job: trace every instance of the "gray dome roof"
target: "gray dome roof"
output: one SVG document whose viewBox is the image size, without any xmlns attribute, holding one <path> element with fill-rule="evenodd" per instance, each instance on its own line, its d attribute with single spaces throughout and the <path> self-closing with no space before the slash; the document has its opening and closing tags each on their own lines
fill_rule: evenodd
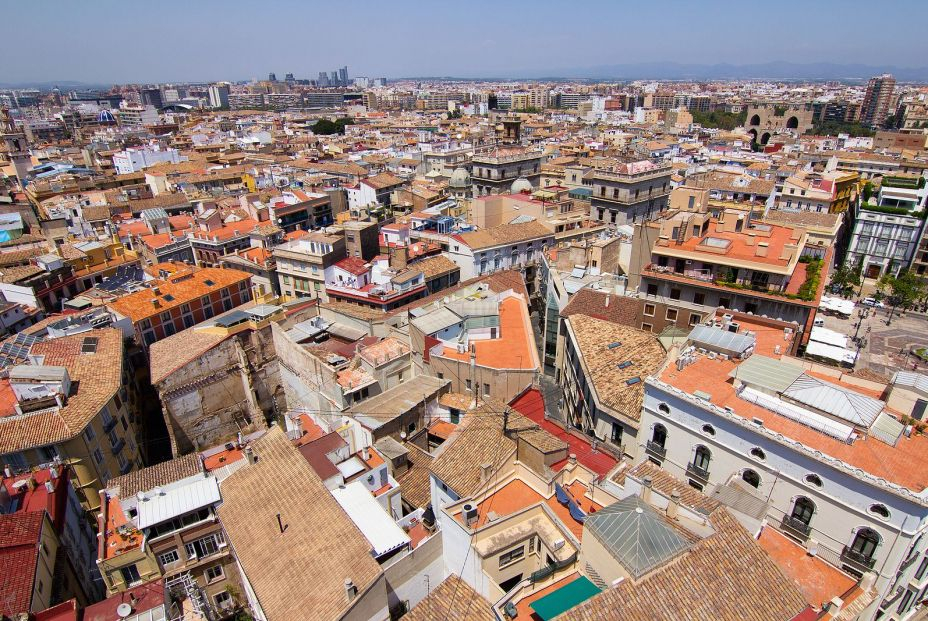
<svg viewBox="0 0 928 621">
<path fill-rule="evenodd" d="M 523 192 L 529 192 L 533 191 L 533 187 L 531 183 L 524 177 L 520 177 L 515 181 L 514 181 L 511 187 L 511 193 L 516 194 Z"/>
<path fill-rule="evenodd" d="M 458 167 L 453 172 L 449 180 L 449 186 L 459 188 L 467 187 L 471 185 L 469 174 L 466 169 L 462 167 Z"/>
</svg>

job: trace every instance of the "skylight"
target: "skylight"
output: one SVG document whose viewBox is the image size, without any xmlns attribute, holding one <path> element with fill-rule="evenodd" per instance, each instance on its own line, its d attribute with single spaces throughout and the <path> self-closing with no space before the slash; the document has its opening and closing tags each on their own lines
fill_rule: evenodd
<svg viewBox="0 0 928 621">
<path fill-rule="evenodd" d="M 613 342 L 608 345 L 608 349 L 611 350 L 612 350 L 621 346 L 621 342 Z"/>
<path fill-rule="evenodd" d="M 629 367 L 633 364 L 631 361 L 625 361 L 621 363 L 618 366 L 619 369 L 625 369 Z"/>
<path fill-rule="evenodd" d="M 641 378 L 639 376 L 635 376 L 635 377 L 627 379 L 625 382 L 627 386 L 631 386 L 641 382 Z"/>
</svg>

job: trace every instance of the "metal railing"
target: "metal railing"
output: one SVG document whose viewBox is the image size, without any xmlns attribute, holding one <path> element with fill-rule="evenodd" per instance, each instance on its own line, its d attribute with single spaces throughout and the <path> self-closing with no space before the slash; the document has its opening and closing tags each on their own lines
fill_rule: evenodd
<svg viewBox="0 0 928 621">
<path fill-rule="evenodd" d="M 848 546 L 844 546 L 841 555 L 842 560 L 860 568 L 866 571 L 872 569 L 875 563 L 875 558 L 868 556 L 857 551 Z"/>
<path fill-rule="evenodd" d="M 709 477 L 709 473 L 708 469 L 704 468 L 692 463 L 689 463 L 686 470 L 687 474 L 696 478 L 700 479 L 704 481 L 708 481 Z"/>
<path fill-rule="evenodd" d="M 811 534 L 811 526 L 807 523 L 797 518 L 790 515 L 784 515 L 781 523 L 783 528 L 795 534 L 801 535 L 801 538 L 805 539 Z"/>
<path fill-rule="evenodd" d="M 650 453 L 659 457 L 664 458 L 666 455 L 666 449 L 664 446 L 653 441 L 647 441 L 646 446 L 646 450 Z"/>
</svg>

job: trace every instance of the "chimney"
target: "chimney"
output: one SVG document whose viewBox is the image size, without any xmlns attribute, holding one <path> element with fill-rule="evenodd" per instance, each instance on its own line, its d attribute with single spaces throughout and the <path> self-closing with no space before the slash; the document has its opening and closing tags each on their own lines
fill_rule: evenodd
<svg viewBox="0 0 928 621">
<path fill-rule="evenodd" d="M 871 571 L 864 574 L 859 583 L 861 588 L 864 592 L 868 592 L 873 590 L 874 585 L 877 578 L 877 574 Z"/>
<path fill-rule="evenodd" d="M 609 307 L 610 303 L 611 296 L 610 296 L 607 294 L 605 298 L 604 306 L 607 308 Z"/>
<path fill-rule="evenodd" d="M 642 481 L 641 499 L 646 503 L 651 504 L 652 498 L 652 476 L 645 476 Z"/>
<path fill-rule="evenodd" d="M 358 590 L 350 578 L 346 578 L 344 581 L 344 586 L 346 594 L 347 600 L 350 603 L 356 598 Z"/>
<path fill-rule="evenodd" d="M 152 298 L 152 303 L 155 308 L 160 308 L 161 304 L 159 299 L 155 298 L 153 300 Z"/>
<path fill-rule="evenodd" d="M 365 461 L 370 461 L 371 458 L 369 449 L 368 447 L 364 447 L 361 452 L 362 454 L 362 459 Z"/>
<path fill-rule="evenodd" d="M 487 483 L 491 476 L 492 464 L 488 463 L 481 464 L 480 479 L 480 484 L 483 485 Z"/>
<path fill-rule="evenodd" d="M 568 456 L 569 463 L 572 465 L 576 465 L 577 461 L 577 457 L 576 454 L 572 453 Z"/>
<path fill-rule="evenodd" d="M 256 463 L 257 459 L 253 451 L 252 447 L 246 446 L 244 453 L 248 463 L 252 465 Z"/>
<path fill-rule="evenodd" d="M 834 597 L 828 603 L 826 609 L 828 614 L 828 618 L 836 618 L 841 611 L 843 607 L 844 601 L 839 597 Z"/>
<path fill-rule="evenodd" d="M 667 518 L 672 520 L 676 520 L 679 508 L 680 498 L 680 492 L 677 490 L 673 490 L 670 496 L 666 511 Z"/>
</svg>

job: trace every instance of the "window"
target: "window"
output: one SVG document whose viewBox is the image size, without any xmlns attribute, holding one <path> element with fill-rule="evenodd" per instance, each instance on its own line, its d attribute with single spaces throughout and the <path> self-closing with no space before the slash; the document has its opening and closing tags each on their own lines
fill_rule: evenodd
<svg viewBox="0 0 928 621">
<path fill-rule="evenodd" d="M 135 564 L 134 564 L 119 568 L 125 584 L 130 586 L 142 581 L 138 570 Z"/>
<path fill-rule="evenodd" d="M 82 342 L 81 349 L 81 353 L 96 353 L 98 344 L 98 337 L 85 337 Z"/>
<path fill-rule="evenodd" d="M 233 606 L 233 602 L 232 597 L 228 591 L 222 591 L 213 596 L 213 598 L 217 608 L 222 609 L 227 609 Z"/>
<path fill-rule="evenodd" d="M 179 561 L 179 555 L 177 549 L 173 549 L 169 551 L 158 555 L 158 560 L 162 568 L 166 567 L 173 563 Z"/>
<path fill-rule="evenodd" d="M 102 452 L 98 449 L 94 449 L 93 454 L 94 460 L 98 465 L 102 465 L 103 461 L 103 457 Z"/>
<path fill-rule="evenodd" d="M 535 538 L 534 536 L 529 539 L 529 546 L 528 553 L 530 554 L 534 553 L 535 549 Z"/>
<path fill-rule="evenodd" d="M 44 446 L 37 449 L 39 457 L 41 462 L 44 463 L 52 461 L 58 457 L 58 453 L 54 446 L 48 445 L 50 446 Z"/>
<path fill-rule="evenodd" d="M 868 559 L 872 558 L 876 550 L 880 543 L 881 538 L 876 532 L 868 528 L 863 528 L 857 532 L 853 541 L 850 547 L 851 551 Z"/>
<path fill-rule="evenodd" d="M 647 316 L 654 316 L 655 312 L 655 305 L 653 304 L 646 304 L 644 310 L 644 315 Z"/>
<path fill-rule="evenodd" d="M 922 558 L 922 560 L 918 568 L 915 573 L 915 578 L 920 581 L 924 576 L 926 571 L 928 571 L 928 557 Z"/>
<path fill-rule="evenodd" d="M 888 509 L 885 505 L 881 504 L 874 504 L 869 507 L 870 513 L 879 517 L 885 520 L 889 519 L 890 513 Z"/>
<path fill-rule="evenodd" d="M 757 459 L 761 461 L 764 461 L 766 457 L 765 453 L 762 449 L 758 447 L 751 448 L 750 454 Z"/>
<path fill-rule="evenodd" d="M 87 443 L 91 443 L 96 439 L 95 433 L 92 426 L 88 425 L 84 430 L 83 434 L 85 439 Z"/>
<path fill-rule="evenodd" d="M 813 486 L 821 488 L 823 486 L 823 482 L 819 476 L 815 474 L 807 474 L 805 477 L 805 481 Z"/>
<path fill-rule="evenodd" d="M 693 300 L 695 304 L 701 305 L 704 304 L 705 300 L 705 294 L 701 292 L 696 292 L 695 291 Z"/>
<path fill-rule="evenodd" d="M 641 328 L 642 331 L 653 332 L 653 328 L 652 324 L 648 323 L 642 323 Z"/>
<path fill-rule="evenodd" d="M 665 426 L 661 424 L 656 424 L 653 429 L 651 442 L 655 445 L 661 447 L 665 447 L 666 443 L 667 435 L 667 431 Z"/>
<path fill-rule="evenodd" d="M 755 471 L 751 469 L 745 469 L 742 474 L 742 480 L 749 485 L 755 488 L 759 488 L 760 482 L 760 478 L 759 474 Z"/>
<path fill-rule="evenodd" d="M 525 549 L 523 545 L 508 552 L 501 554 L 499 558 L 499 567 L 501 568 L 519 560 L 524 557 Z"/>
<path fill-rule="evenodd" d="M 908 589 L 906 589 L 904 594 L 897 609 L 897 613 L 902 614 L 908 611 L 909 607 L 911 604 L 914 596 L 914 592 Z"/>
<path fill-rule="evenodd" d="M 668 321 L 676 321 L 678 314 L 678 310 L 673 308 L 669 308 L 666 310 L 665 319 Z"/>
<path fill-rule="evenodd" d="M 483 386 L 483 392 L 484 396 L 489 397 L 491 393 L 490 392 L 490 384 L 488 383 L 484 383 Z"/>
<path fill-rule="evenodd" d="M 697 447 L 694 456 L 693 465 L 702 470 L 707 471 L 711 460 L 711 451 L 706 447 L 701 445 Z"/>
<path fill-rule="evenodd" d="M 808 498 L 800 495 L 795 502 L 791 514 L 791 518 L 799 521 L 808 526 L 810 523 L 816 508 L 814 502 Z"/>
<path fill-rule="evenodd" d="M 223 569 L 221 565 L 214 565 L 214 566 L 207 568 L 205 572 L 207 582 L 213 582 L 222 579 L 224 576 Z"/>
<path fill-rule="evenodd" d="M 622 446 L 623 428 L 621 424 L 616 423 L 612 423 L 610 438 L 611 443 L 617 446 Z"/>
<path fill-rule="evenodd" d="M 675 300 L 679 300 L 681 296 L 681 290 L 678 288 L 672 288 L 670 292 L 670 298 Z"/>
<path fill-rule="evenodd" d="M 715 436 L 715 430 L 713 426 L 709 424 L 706 424 L 702 426 L 702 432 L 710 436 Z"/>
<path fill-rule="evenodd" d="M 197 558 L 202 558 L 217 553 L 225 543 L 221 533 L 215 533 L 185 545 L 188 557 Z"/>
<path fill-rule="evenodd" d="M 470 379 L 466 379 L 465 382 L 467 392 L 468 391 L 472 391 L 472 382 Z"/>
<path fill-rule="evenodd" d="M 693 326 L 695 326 L 700 323 L 701 319 L 700 315 L 696 313 L 691 313 L 689 319 L 688 325 L 692 327 Z"/>
</svg>

